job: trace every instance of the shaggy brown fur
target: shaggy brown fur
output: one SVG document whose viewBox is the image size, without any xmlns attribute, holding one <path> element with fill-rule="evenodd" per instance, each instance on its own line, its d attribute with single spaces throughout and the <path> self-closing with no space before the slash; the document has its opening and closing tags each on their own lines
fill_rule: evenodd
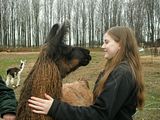
<svg viewBox="0 0 160 120">
<path fill-rule="evenodd" d="M 21 93 L 17 110 L 17 113 L 16 120 L 51 120 L 52 118 L 42 115 L 32 113 L 30 107 L 29 109 L 27 100 L 32 96 L 34 96 L 44 98 L 44 93 L 46 93 L 55 98 L 61 99 L 62 95 L 62 78 L 63 78 L 71 72 L 77 69 L 78 67 L 87 65 L 91 59 L 91 56 L 89 55 L 89 51 L 83 48 L 69 46 L 64 43 L 64 39 L 67 32 L 68 25 L 65 22 L 61 27 L 57 24 L 54 25 L 51 30 L 47 38 L 46 43 L 43 47 L 37 60 L 31 71 L 26 79 L 24 83 L 24 86 Z"/>
<path fill-rule="evenodd" d="M 61 79 L 59 71 L 57 67 L 53 61 L 48 58 L 44 58 L 46 57 L 43 52 L 42 53 L 32 69 L 25 82 L 25 86 L 23 87 L 21 97 L 20 95 L 19 103 L 17 111 L 17 120 L 33 120 L 31 119 L 50 120 L 46 116 L 34 114 L 30 109 L 27 104 L 27 100 L 33 95 L 39 97 L 44 98 L 44 93 L 48 93 L 48 94 L 57 98 L 61 98 L 61 88 L 62 86 Z M 51 117 L 50 119 L 52 120 Z"/>
<path fill-rule="evenodd" d="M 88 81 L 81 79 L 83 80 L 76 81 L 72 83 L 67 83 L 63 84 L 62 92 L 63 96 L 62 97 L 62 101 L 66 102 L 72 105 L 81 106 L 88 106 L 92 104 L 93 96 L 91 90 L 90 90 Z"/>
</svg>

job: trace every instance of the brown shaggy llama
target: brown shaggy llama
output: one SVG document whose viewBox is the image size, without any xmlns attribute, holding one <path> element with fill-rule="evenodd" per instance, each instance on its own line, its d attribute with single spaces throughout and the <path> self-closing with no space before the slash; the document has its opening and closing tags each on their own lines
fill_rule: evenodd
<svg viewBox="0 0 160 120">
<path fill-rule="evenodd" d="M 65 44 L 65 39 L 69 24 L 65 22 L 63 25 L 56 24 L 52 27 L 50 32 L 46 40 L 46 42 L 42 47 L 42 49 L 37 60 L 32 69 L 27 77 L 24 82 L 24 85 L 22 89 L 17 110 L 16 120 L 53 120 L 49 116 L 41 115 L 33 113 L 29 107 L 28 108 L 28 104 L 27 100 L 32 96 L 34 96 L 44 98 L 44 93 L 47 93 L 54 98 L 61 99 L 62 95 L 62 79 L 71 72 L 75 70 L 81 66 L 85 66 L 90 62 L 91 58 L 89 50 L 83 48 L 77 47 L 73 47 Z"/>
<path fill-rule="evenodd" d="M 91 90 L 89 88 L 89 84 L 87 80 L 81 79 L 79 80 L 71 83 L 67 83 L 63 84 L 62 91 L 62 101 L 66 102 L 73 105 L 80 106 L 88 106 L 92 104 L 92 99 L 93 101 L 92 97 L 93 98 Z"/>
</svg>

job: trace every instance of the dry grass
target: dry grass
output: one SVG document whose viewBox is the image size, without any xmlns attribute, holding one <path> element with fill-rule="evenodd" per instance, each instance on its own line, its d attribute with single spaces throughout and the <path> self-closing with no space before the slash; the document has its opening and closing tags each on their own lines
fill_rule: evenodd
<svg viewBox="0 0 160 120">
<path fill-rule="evenodd" d="M 145 86 L 146 94 L 146 98 L 145 107 L 143 111 L 138 111 L 135 115 L 135 120 L 159 120 L 160 116 L 160 90 L 160 55 L 159 57 L 147 56 L 141 56 L 141 60 L 143 65 L 144 72 Z M 93 88 L 94 84 L 95 81 L 100 71 L 102 70 L 105 63 L 105 59 L 103 57 L 103 53 L 94 51 L 95 52 L 91 52 L 92 58 L 92 60 L 88 66 L 82 67 L 78 69 L 78 70 L 72 73 L 68 76 L 65 78 L 63 82 L 71 82 L 76 80 L 80 78 L 83 78 L 88 79 L 90 86 L 91 90 Z M 6 73 L 5 72 L 8 67 L 17 66 L 19 66 L 20 60 L 21 59 L 26 59 L 27 61 L 27 63 L 25 67 L 21 77 L 22 79 L 21 84 L 23 84 L 24 79 L 25 79 L 35 62 L 38 55 L 38 53 L 36 52 L 29 53 L 31 52 L 23 53 L 4 53 L 0 52 L 0 73 L 4 78 L 6 77 Z M 16 87 L 15 91 L 17 99 L 18 99 L 20 94 L 21 86 L 17 88 Z"/>
</svg>

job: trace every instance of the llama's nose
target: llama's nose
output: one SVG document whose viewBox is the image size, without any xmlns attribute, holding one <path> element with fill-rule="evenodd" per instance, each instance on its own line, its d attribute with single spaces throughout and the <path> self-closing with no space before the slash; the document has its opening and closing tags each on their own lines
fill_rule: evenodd
<svg viewBox="0 0 160 120">
<path fill-rule="evenodd" d="M 90 51 L 88 49 L 84 49 L 84 52 L 87 56 L 87 60 L 89 60 L 90 62 L 91 58 Z"/>
<path fill-rule="evenodd" d="M 92 59 L 90 55 L 88 55 L 88 60 L 90 61 Z"/>
</svg>

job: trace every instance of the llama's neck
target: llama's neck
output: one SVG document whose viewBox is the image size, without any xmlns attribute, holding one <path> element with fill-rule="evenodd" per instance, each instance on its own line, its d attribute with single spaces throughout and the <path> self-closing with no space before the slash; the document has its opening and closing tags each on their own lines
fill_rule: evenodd
<svg viewBox="0 0 160 120">
<path fill-rule="evenodd" d="M 24 63 L 21 63 L 20 66 L 20 71 L 18 72 L 22 72 L 24 68 Z"/>
</svg>

